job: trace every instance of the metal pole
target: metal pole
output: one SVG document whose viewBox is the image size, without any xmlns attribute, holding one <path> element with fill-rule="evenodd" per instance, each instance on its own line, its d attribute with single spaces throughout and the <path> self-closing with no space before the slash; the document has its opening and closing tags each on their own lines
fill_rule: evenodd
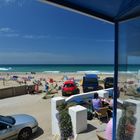
<svg viewBox="0 0 140 140">
<path fill-rule="evenodd" d="M 118 39 L 119 35 L 119 23 L 117 22 L 115 22 L 115 39 L 114 44 L 115 48 L 114 53 L 114 91 L 113 100 L 114 98 L 113 107 L 113 135 L 112 140 L 116 140 L 116 124 L 117 118 L 116 120 L 117 116 L 117 102 L 118 88 L 118 56 L 119 50 L 118 52 L 119 45 L 118 47 L 119 37 Z"/>
</svg>

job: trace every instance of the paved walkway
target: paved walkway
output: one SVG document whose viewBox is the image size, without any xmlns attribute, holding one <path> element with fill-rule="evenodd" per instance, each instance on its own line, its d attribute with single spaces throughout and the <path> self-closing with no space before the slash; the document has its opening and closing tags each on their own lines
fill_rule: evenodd
<svg viewBox="0 0 140 140">
<path fill-rule="evenodd" d="M 96 137 L 96 133 L 97 129 L 99 131 L 101 131 L 101 133 L 104 133 L 105 128 L 106 124 L 104 123 L 101 124 L 99 120 L 96 118 L 92 119 L 94 120 L 88 121 L 88 127 L 87 131 L 84 132 L 79 134 L 78 133 L 77 140 L 98 140 L 97 135 Z"/>
<path fill-rule="evenodd" d="M 40 94 L 36 95 L 25 95 L 14 97 L 3 99 L 0 100 L 0 115 L 4 115 L 21 114 L 28 114 L 33 116 L 38 120 L 40 129 L 39 130 L 37 134 L 33 136 L 32 140 L 52 140 L 51 129 L 51 104 L 50 99 L 44 100 L 46 99 L 42 99 L 43 94 Z"/>
</svg>

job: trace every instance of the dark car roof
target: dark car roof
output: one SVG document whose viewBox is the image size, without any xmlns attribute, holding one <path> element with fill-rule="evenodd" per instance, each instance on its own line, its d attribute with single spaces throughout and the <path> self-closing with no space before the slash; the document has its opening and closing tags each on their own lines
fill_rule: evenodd
<svg viewBox="0 0 140 140">
<path fill-rule="evenodd" d="M 97 78 L 99 77 L 95 74 L 86 74 L 85 77 L 88 78 Z"/>
<path fill-rule="evenodd" d="M 114 81 L 114 77 L 107 77 L 103 80 L 106 82 L 113 82 Z"/>
</svg>

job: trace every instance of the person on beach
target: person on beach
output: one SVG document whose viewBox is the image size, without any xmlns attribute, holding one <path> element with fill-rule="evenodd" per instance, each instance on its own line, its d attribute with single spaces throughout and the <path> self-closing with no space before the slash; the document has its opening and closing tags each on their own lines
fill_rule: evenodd
<svg viewBox="0 0 140 140">
<path fill-rule="evenodd" d="M 48 92 L 49 87 L 49 83 L 47 81 L 45 84 L 45 91 Z"/>
<path fill-rule="evenodd" d="M 3 78 L 3 86 L 5 86 L 5 78 Z"/>
<path fill-rule="evenodd" d="M 100 97 L 99 99 L 98 93 L 94 93 L 94 98 L 92 100 L 93 109 L 97 111 L 102 107 L 102 103 Z"/>
<path fill-rule="evenodd" d="M 106 126 L 105 133 L 105 138 L 108 140 L 112 140 L 112 136 L 113 122 L 113 118 L 111 118 L 107 124 Z"/>
</svg>

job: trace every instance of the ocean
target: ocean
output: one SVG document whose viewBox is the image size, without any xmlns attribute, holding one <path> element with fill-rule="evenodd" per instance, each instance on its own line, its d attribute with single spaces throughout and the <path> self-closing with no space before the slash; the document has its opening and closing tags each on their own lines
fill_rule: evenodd
<svg viewBox="0 0 140 140">
<path fill-rule="evenodd" d="M 64 72 L 71 73 L 82 73 L 86 72 L 95 73 L 113 73 L 114 71 L 114 65 L 109 64 L 35 64 L 25 64 L 20 65 L 15 64 L 13 65 L 0 65 L 0 72 L 35 72 L 52 73 L 60 73 Z M 140 71 L 140 65 L 127 65 L 127 67 L 125 65 L 121 65 L 121 67 L 119 67 L 121 71 L 125 71 L 127 69 L 127 72 L 138 72 L 139 69 Z"/>
</svg>

